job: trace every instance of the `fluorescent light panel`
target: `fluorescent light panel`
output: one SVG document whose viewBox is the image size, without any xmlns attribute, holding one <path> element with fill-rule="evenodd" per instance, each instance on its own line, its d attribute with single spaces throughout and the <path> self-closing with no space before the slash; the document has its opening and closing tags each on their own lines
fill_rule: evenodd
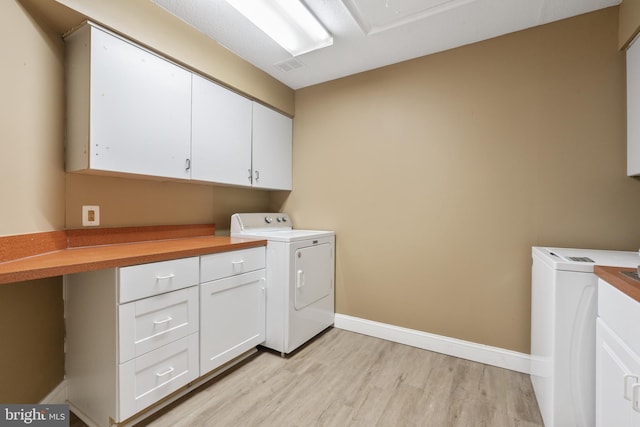
<svg viewBox="0 0 640 427">
<path fill-rule="evenodd" d="M 299 0 L 225 0 L 232 6 L 286 50 L 294 56 L 300 55 L 333 44 L 333 37 Z"/>
</svg>

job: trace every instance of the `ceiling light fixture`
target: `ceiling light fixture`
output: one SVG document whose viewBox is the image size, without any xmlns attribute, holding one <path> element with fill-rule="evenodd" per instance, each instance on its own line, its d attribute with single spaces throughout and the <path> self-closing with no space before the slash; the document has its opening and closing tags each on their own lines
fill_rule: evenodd
<svg viewBox="0 0 640 427">
<path fill-rule="evenodd" d="M 297 56 L 333 44 L 333 37 L 306 7 L 298 0 L 225 0 L 229 4 L 253 23 L 292 55 Z"/>
</svg>

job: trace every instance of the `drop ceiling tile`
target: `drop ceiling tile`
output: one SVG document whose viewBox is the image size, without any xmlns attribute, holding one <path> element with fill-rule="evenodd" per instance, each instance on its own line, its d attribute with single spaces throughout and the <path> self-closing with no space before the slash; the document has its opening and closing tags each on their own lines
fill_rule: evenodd
<svg viewBox="0 0 640 427">
<path fill-rule="evenodd" d="M 345 5 L 364 32 L 368 35 L 377 33 L 410 23 L 418 21 L 442 12 L 471 3 L 478 0 L 343 0 Z"/>
</svg>

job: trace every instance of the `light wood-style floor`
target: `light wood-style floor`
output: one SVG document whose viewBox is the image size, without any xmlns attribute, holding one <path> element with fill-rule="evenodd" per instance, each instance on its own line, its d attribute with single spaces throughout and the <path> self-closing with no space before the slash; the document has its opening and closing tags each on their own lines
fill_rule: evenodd
<svg viewBox="0 0 640 427">
<path fill-rule="evenodd" d="M 370 426 L 498 427 L 505 426 L 530 427 L 543 425 L 528 375 L 452 357 L 337 329 L 330 329 L 288 358 L 263 350 L 240 367 L 218 378 L 187 398 L 183 398 L 144 422 L 150 427 L 247 426 L 301 426 Z"/>
</svg>

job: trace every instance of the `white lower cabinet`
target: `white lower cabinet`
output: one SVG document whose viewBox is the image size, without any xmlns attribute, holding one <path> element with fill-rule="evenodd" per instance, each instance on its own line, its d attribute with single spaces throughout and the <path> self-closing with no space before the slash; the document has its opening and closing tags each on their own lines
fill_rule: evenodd
<svg viewBox="0 0 640 427">
<path fill-rule="evenodd" d="M 66 346 L 66 375 L 68 386 L 68 400 L 72 409 L 90 426 L 107 426 L 125 421 L 144 409 L 199 377 L 199 257 L 182 259 L 120 268 L 107 269 L 65 276 Z"/>
<path fill-rule="evenodd" d="M 108 427 L 117 424 L 129 425 L 138 421 L 146 415 L 145 409 L 167 402 L 164 398 L 175 392 L 186 393 L 190 386 L 197 385 L 216 374 L 213 370 L 240 356 L 265 340 L 265 246 L 196 257 L 74 274 L 65 276 L 66 358 L 66 377 L 68 388 L 68 399 L 71 409 L 90 426 Z"/>
<path fill-rule="evenodd" d="M 231 360 L 261 343 L 265 340 L 265 269 L 206 283 L 201 285 L 201 320 L 200 373 L 203 375 Z"/>
<path fill-rule="evenodd" d="M 623 427 L 640 426 L 640 364 L 640 357 L 628 348 L 622 341 L 602 320 L 598 318 L 597 329 L 597 381 L 596 396 L 597 406 L 596 410 L 597 416 L 596 425 L 601 427 L 612 426 Z"/>
<path fill-rule="evenodd" d="M 599 285 L 599 300 L 596 339 L 596 427 L 608 427 L 612 426 L 621 427 L 640 426 L 640 338 L 635 331 L 635 326 L 640 318 L 640 304 L 604 281 L 600 280 Z"/>
<path fill-rule="evenodd" d="M 265 341 L 265 315 L 266 291 L 265 248 L 261 247 L 203 256 L 201 260 L 201 278 L 203 282 L 200 287 L 200 364 L 201 376 L 207 373 Z"/>
</svg>

